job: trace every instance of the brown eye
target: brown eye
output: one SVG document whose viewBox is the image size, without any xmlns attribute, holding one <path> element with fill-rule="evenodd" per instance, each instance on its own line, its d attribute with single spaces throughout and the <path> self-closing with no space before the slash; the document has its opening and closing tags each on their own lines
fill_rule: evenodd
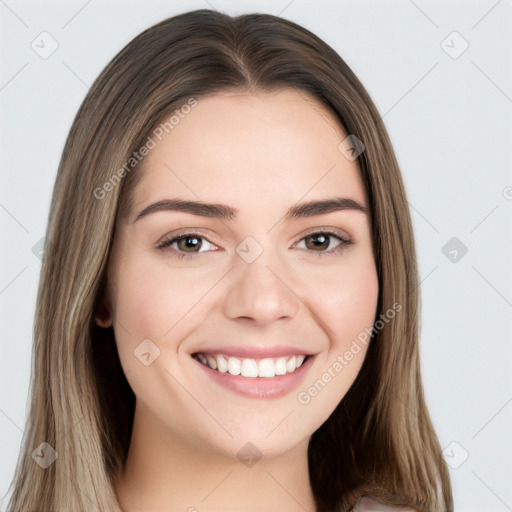
<svg viewBox="0 0 512 512">
<path fill-rule="evenodd" d="M 348 245 L 352 244 L 351 240 L 336 233 L 320 231 L 321 232 L 310 233 L 299 242 L 300 244 L 303 240 L 307 250 L 318 253 L 318 255 L 331 254 L 341 251 Z"/>
<path fill-rule="evenodd" d="M 204 237 L 196 233 L 183 233 L 176 236 L 172 236 L 168 238 L 164 238 L 157 246 L 158 249 L 169 251 L 174 256 L 181 258 L 196 257 L 194 256 L 218 250 L 217 246 L 210 242 Z"/>
<path fill-rule="evenodd" d="M 331 236 L 324 234 L 313 234 L 305 237 L 307 247 L 314 250 L 319 249 L 326 249 L 329 245 Z M 307 243 L 309 239 L 310 243 Z"/>
<path fill-rule="evenodd" d="M 200 248 L 202 244 L 201 241 L 201 237 L 191 236 L 187 236 L 176 239 L 178 249 L 187 252 L 196 252 L 194 249 Z M 189 251 L 190 248 L 193 251 Z"/>
</svg>

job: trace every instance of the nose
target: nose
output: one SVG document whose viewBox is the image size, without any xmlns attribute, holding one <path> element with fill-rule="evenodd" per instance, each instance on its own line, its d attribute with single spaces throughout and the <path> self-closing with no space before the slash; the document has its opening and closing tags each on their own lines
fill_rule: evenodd
<svg viewBox="0 0 512 512">
<path fill-rule="evenodd" d="M 255 261 L 249 263 L 238 257 L 235 261 L 235 267 L 231 273 L 231 281 L 225 292 L 224 309 L 225 315 L 232 319 L 242 319 L 246 322 L 256 325 L 262 325 L 269 324 L 278 320 L 288 320 L 294 317 L 299 311 L 301 302 L 294 288 L 294 283 L 289 271 L 286 271 L 284 265 L 278 263 L 276 258 L 267 257 L 269 251 L 265 250 Z"/>
</svg>

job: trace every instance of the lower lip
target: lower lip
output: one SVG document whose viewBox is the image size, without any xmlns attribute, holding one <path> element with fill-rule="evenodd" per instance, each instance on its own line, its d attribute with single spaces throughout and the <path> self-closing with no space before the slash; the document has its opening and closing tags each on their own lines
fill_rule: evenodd
<svg viewBox="0 0 512 512">
<path fill-rule="evenodd" d="M 223 373 L 212 369 L 193 358 L 193 359 L 207 374 L 211 379 L 228 390 L 248 398 L 257 398 L 262 399 L 277 398 L 285 395 L 298 386 L 305 376 L 313 361 L 314 356 L 309 356 L 307 360 L 298 368 L 293 372 L 281 376 L 271 377 L 256 377 L 252 378 L 232 375 L 228 373 Z"/>
</svg>

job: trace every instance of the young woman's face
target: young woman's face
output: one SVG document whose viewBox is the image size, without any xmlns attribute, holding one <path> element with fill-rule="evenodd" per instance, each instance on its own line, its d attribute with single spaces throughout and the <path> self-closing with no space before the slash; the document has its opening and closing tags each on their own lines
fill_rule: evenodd
<svg viewBox="0 0 512 512">
<path fill-rule="evenodd" d="M 202 450 L 233 457 L 250 441 L 262 455 L 280 454 L 304 441 L 327 419 L 353 382 L 363 362 L 367 347 L 354 339 L 374 322 L 378 295 L 378 279 L 374 261 L 368 214 L 353 207 L 356 203 L 368 207 L 356 162 L 338 147 L 347 136 L 330 112 L 303 93 L 288 90 L 256 95 L 225 93 L 199 99 L 197 105 L 156 142 L 143 162 L 142 178 L 133 193 L 134 207 L 126 223 L 119 224 L 110 263 L 112 321 L 121 363 L 136 397 L 140 421 L 152 422 L 175 440 Z M 345 197 L 348 208 L 297 205 L 334 200 Z"/>
</svg>

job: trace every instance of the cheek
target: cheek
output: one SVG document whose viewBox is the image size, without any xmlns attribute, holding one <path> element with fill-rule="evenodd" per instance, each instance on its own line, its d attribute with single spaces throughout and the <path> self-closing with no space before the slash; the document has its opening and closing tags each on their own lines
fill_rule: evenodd
<svg viewBox="0 0 512 512">
<path fill-rule="evenodd" d="M 370 332 L 375 320 L 379 289 L 377 273 L 372 258 L 364 262 L 364 257 L 357 264 L 342 266 L 332 274 L 332 279 L 317 282 L 316 293 L 312 298 L 316 318 L 324 320 L 323 324 L 328 337 L 325 350 L 320 354 L 317 366 L 297 394 L 297 400 L 304 412 L 317 420 L 317 428 L 326 420 L 346 394 L 356 378 L 364 361 L 367 350 L 369 338 L 365 331 Z"/>
<path fill-rule="evenodd" d="M 308 295 L 310 302 L 310 308 L 314 310 L 318 318 L 323 320 L 331 346 L 331 350 L 341 350 L 366 327 L 372 326 L 375 319 L 379 289 L 378 278 L 373 258 L 368 253 L 354 253 L 351 257 L 342 262 L 328 273 L 322 272 L 310 277 L 310 291 Z"/>
<path fill-rule="evenodd" d="M 172 330 L 196 308 L 212 285 L 214 279 L 211 272 L 202 271 L 195 271 L 192 278 L 191 273 L 181 270 L 169 270 L 168 266 L 159 262 L 149 256 L 133 257 L 128 261 L 123 262 L 119 267 L 116 303 L 116 320 L 125 325 L 127 331 L 139 337 L 154 337 L 158 339 L 171 338 L 165 335 Z"/>
<path fill-rule="evenodd" d="M 211 292 L 220 276 L 211 269 L 198 268 L 188 271 L 184 268 L 171 268 L 165 261 L 148 254 L 135 252 L 117 262 L 116 280 L 114 329 L 117 348 L 123 369 L 137 396 L 144 397 L 149 389 L 166 389 L 168 374 L 164 372 L 163 367 L 172 368 L 174 372 L 181 372 L 179 354 L 181 341 L 186 339 L 208 314 Z M 145 362 L 141 355 L 149 353 L 152 361 L 149 367 L 144 366 Z"/>
<path fill-rule="evenodd" d="M 333 319 L 334 344 L 337 348 L 344 349 L 364 328 L 373 326 L 375 319 L 378 295 L 378 278 L 375 270 L 371 268 L 364 272 L 354 273 L 347 277 L 337 289 L 332 291 L 326 305 L 328 309 L 327 315 Z"/>
<path fill-rule="evenodd" d="M 346 392 L 356 377 L 363 363 L 367 350 L 369 338 L 367 332 L 370 332 L 375 320 L 379 290 L 378 277 L 373 258 L 368 254 L 357 253 L 338 267 L 328 277 L 317 275 L 311 288 L 310 301 L 310 308 L 315 314 L 315 318 L 322 321 L 327 337 L 325 351 L 323 351 L 315 377 L 322 379 L 325 372 L 329 374 L 324 379 L 336 384 L 329 386 L 330 392 L 324 393 L 324 398 L 333 406 Z"/>
<path fill-rule="evenodd" d="M 195 272 L 192 279 L 190 272 L 171 269 L 163 262 L 156 260 L 154 256 L 134 251 L 129 256 L 118 260 L 115 291 L 114 328 L 116 344 L 123 370 L 138 399 L 148 404 L 154 409 L 158 409 L 162 403 L 173 401 L 185 408 L 180 390 L 170 383 L 168 369 L 182 381 L 180 362 L 178 351 L 180 341 L 187 337 L 198 321 L 198 316 L 204 315 L 202 298 L 212 286 L 213 277 L 205 272 Z"/>
</svg>

